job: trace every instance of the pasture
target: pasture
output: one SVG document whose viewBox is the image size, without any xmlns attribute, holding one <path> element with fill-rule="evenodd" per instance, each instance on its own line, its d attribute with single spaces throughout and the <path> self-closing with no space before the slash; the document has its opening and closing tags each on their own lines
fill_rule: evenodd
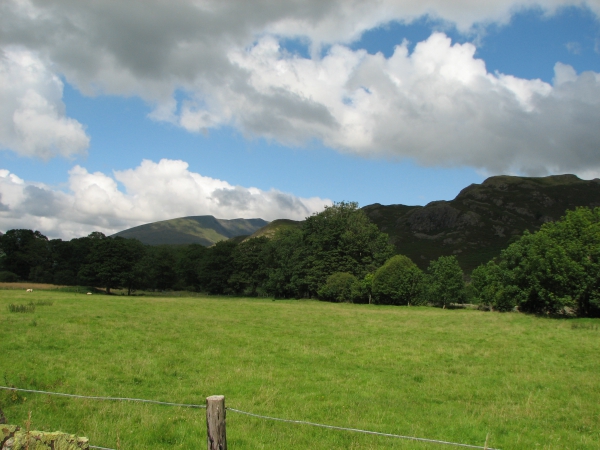
<svg viewBox="0 0 600 450">
<path fill-rule="evenodd" d="M 465 310 L 322 303 L 315 301 L 275 301 L 264 299 L 201 297 L 133 297 L 93 295 L 34 289 L 33 294 L 20 290 L 0 290 L 0 385 L 87 395 L 143 398 L 182 403 L 203 403 L 208 395 L 223 394 L 229 407 L 270 416 L 483 446 L 488 435 L 488 446 L 503 449 L 600 449 L 600 320 L 585 319 L 558 320 L 512 313 L 504 314 Z M 33 429 L 58 430 L 89 437 L 92 445 L 130 450 L 206 448 L 205 410 L 156 405 L 74 399 L 0 390 L 0 405 L 10 422 L 24 426 L 30 410 Z M 274 422 L 227 412 L 228 445 L 230 449 L 449 449 L 454 447 Z M 9 312 L 8 304 L 40 303 L 32 313 Z"/>
</svg>

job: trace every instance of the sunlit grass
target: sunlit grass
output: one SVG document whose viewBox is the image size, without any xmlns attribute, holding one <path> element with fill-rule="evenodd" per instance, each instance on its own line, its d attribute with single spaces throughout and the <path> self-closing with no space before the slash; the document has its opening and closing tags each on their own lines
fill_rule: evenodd
<svg viewBox="0 0 600 450">
<path fill-rule="evenodd" d="M 597 320 L 555 320 L 522 315 L 462 310 L 320 303 L 313 301 L 279 301 L 231 298 L 169 298 L 105 296 L 36 290 L 33 294 L 22 291 L 0 291 L 0 384 L 28 388 L 89 395 L 134 397 L 185 403 L 203 403 L 208 395 L 225 394 L 227 406 L 260 414 L 483 446 L 489 433 L 488 446 L 506 449 L 532 448 L 591 449 L 600 448 L 600 333 Z M 23 425 L 30 410 L 34 429 L 61 430 L 89 437 L 93 445 L 116 448 L 117 432 L 123 449 L 204 448 L 206 438 L 204 410 L 131 403 L 82 400 L 0 391 L 0 404 L 10 422 Z M 261 420 L 229 412 L 227 418 L 228 444 L 231 449 L 438 449 L 442 446 Z M 7 305 L 28 301 L 54 303 L 31 314 L 9 314 Z"/>
</svg>

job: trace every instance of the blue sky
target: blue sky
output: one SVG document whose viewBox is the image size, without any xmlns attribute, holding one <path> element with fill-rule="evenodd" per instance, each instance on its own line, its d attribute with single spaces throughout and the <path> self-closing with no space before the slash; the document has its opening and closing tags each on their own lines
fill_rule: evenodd
<svg viewBox="0 0 600 450">
<path fill-rule="evenodd" d="M 600 4 L 563 2 L 479 2 L 476 9 L 466 0 L 451 8 L 444 2 L 383 1 L 379 4 L 357 2 L 352 10 L 343 2 L 286 2 L 274 13 L 267 2 L 208 1 L 206 10 L 182 0 L 166 11 L 160 2 L 149 2 L 142 12 L 132 3 L 98 2 L 91 8 L 72 1 L 20 2 L 9 0 L 0 9 L 0 231 L 16 228 L 38 229 L 49 236 L 70 239 L 99 229 L 107 234 L 142 223 L 190 215 L 212 214 L 220 218 L 249 217 L 300 219 L 337 200 L 390 204 L 421 204 L 455 197 L 461 189 L 495 174 L 542 175 L 573 172 L 586 179 L 600 174 Z"/>
</svg>

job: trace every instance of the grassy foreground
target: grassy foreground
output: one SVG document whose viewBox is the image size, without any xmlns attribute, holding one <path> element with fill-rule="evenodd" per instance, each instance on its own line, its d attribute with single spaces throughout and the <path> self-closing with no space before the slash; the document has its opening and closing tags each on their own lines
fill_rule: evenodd
<svg viewBox="0 0 600 450">
<path fill-rule="evenodd" d="M 225 394 L 227 406 L 264 415 L 484 446 L 488 434 L 488 446 L 503 449 L 600 449 L 600 320 L 549 320 L 531 316 L 473 311 L 322 303 L 313 301 L 280 301 L 234 298 L 163 298 L 86 295 L 65 292 L 0 290 L 0 385 L 89 395 L 134 397 L 185 403 L 203 403 L 207 395 Z M 205 410 L 153 405 L 73 399 L 0 391 L 0 405 L 11 423 L 23 425 L 32 410 L 32 429 L 59 430 L 89 437 L 92 445 L 127 449 L 187 449 L 206 448 Z M 450 447 L 262 420 L 229 412 L 226 420 L 229 449 L 441 449 Z M 7 305 L 32 302 L 53 302 L 36 307 L 35 313 L 10 313 Z"/>
</svg>

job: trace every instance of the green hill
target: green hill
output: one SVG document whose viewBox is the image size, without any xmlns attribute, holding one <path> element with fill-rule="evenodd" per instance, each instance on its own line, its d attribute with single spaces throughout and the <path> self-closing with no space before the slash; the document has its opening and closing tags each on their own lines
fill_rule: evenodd
<svg viewBox="0 0 600 450">
<path fill-rule="evenodd" d="M 259 237 L 264 236 L 270 238 L 274 236 L 276 232 L 282 229 L 293 228 L 298 228 L 302 226 L 303 221 L 296 221 L 288 219 L 278 219 L 269 223 L 255 232 L 250 236 L 247 239 Z"/>
<path fill-rule="evenodd" d="M 538 177 L 497 176 L 486 179 L 482 184 L 473 184 L 462 190 L 454 200 L 432 202 L 425 206 L 385 205 L 375 204 L 362 208 L 381 231 L 388 233 L 399 253 L 407 255 L 423 269 L 431 260 L 443 255 L 456 255 L 464 270 L 470 272 L 473 268 L 497 255 L 526 230 L 535 231 L 545 222 L 558 220 L 567 210 L 579 206 L 600 207 L 600 180 L 584 181 L 573 175 Z"/>
<path fill-rule="evenodd" d="M 208 215 L 206 216 L 192 216 L 156 222 L 134 227 L 117 233 L 113 235 L 125 238 L 135 238 L 146 244 L 152 245 L 175 244 L 179 245 L 196 243 L 206 246 L 212 245 L 220 241 L 240 236 L 248 236 L 269 223 L 262 219 L 234 219 L 230 220 L 220 219 Z"/>
</svg>

